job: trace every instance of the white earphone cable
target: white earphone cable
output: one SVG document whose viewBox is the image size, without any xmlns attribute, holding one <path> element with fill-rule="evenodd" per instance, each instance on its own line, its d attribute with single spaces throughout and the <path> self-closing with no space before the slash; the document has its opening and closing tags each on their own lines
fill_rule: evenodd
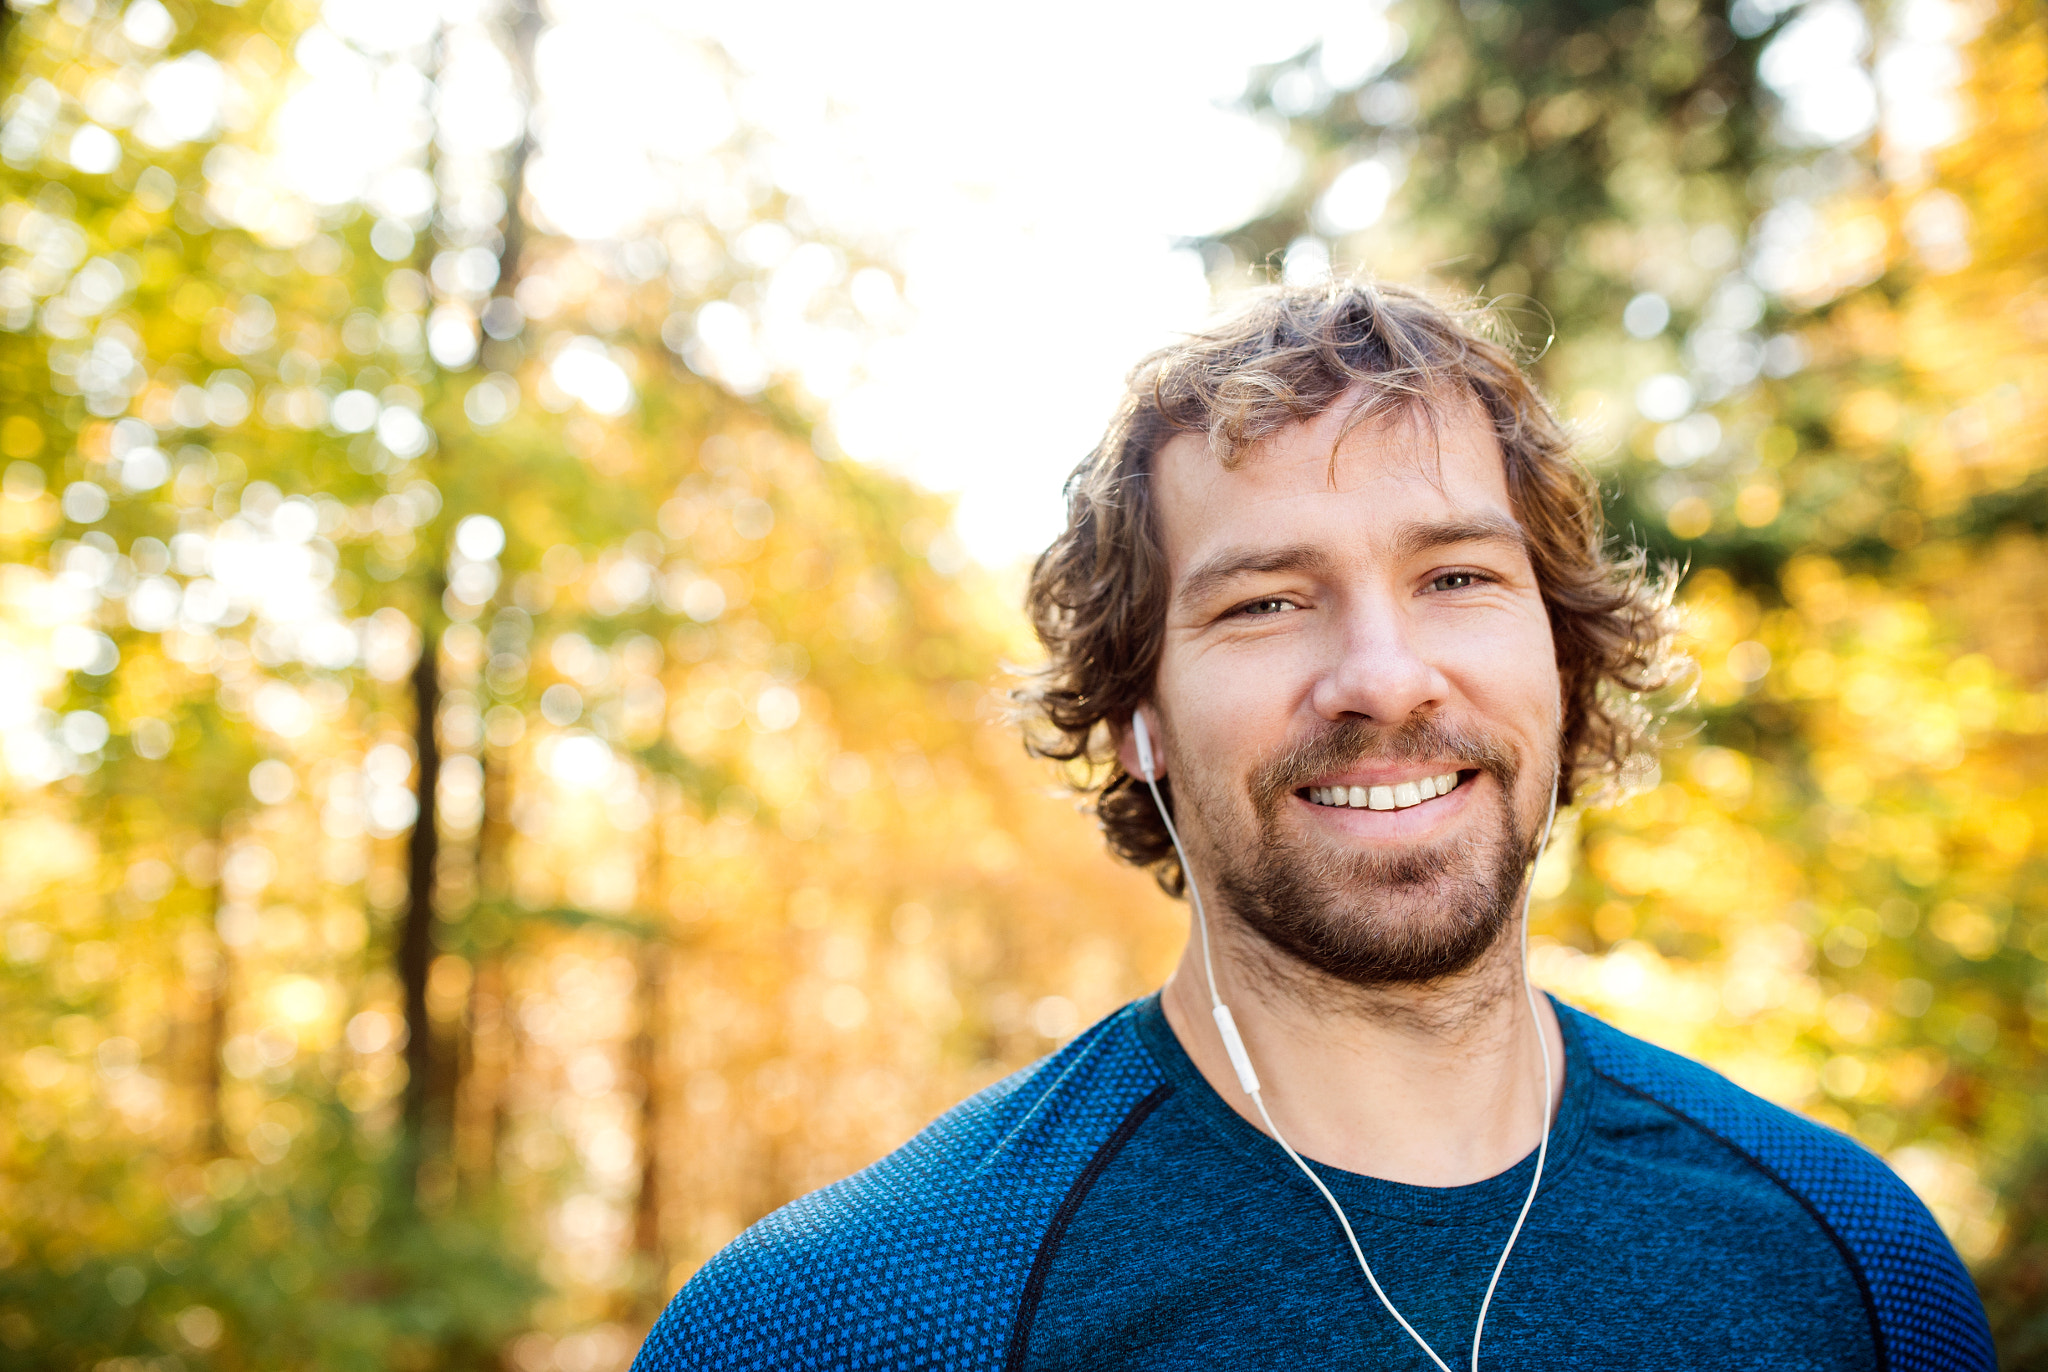
<svg viewBox="0 0 2048 1372">
<path fill-rule="evenodd" d="M 1133 730 L 1143 776 L 1177 856 L 1194 907 L 1212 1009 L 1227 1055 L 1271 1136 L 1319 1192 L 1337 1218 L 1351 1250 L 1369 1284 L 1385 1309 L 1441 1372 L 1453 1372 L 1423 1336 L 1401 1315 L 1376 1278 L 1346 1213 L 1318 1173 L 1298 1153 L 1273 1123 L 1256 1075 L 1229 1008 L 1220 998 L 1215 975 L 1206 913 L 1192 867 L 1161 794 L 1148 730 L 1141 715 L 1133 715 Z M 1523 985 L 1542 1065 L 1544 1088 L 1541 1100 L 1542 1128 L 1532 1182 L 1484 1294 L 1474 1332 L 1469 1372 L 1478 1372 L 1480 1346 L 1490 1302 L 1539 1190 L 1547 1157 L 1554 1078 L 1535 993 L 1527 971 L 1528 920 L 1534 882 L 1531 873 L 1522 901 L 1521 966 Z M 1557 784 L 1554 776 L 1544 827 L 1535 851 L 1538 857 L 1547 844 L 1556 810 Z"/>
<path fill-rule="evenodd" d="M 1532 1184 L 1490 1279 L 1475 1326 L 1469 1372 L 1478 1372 L 1480 1342 L 1493 1295 L 1536 1197 L 1545 1168 L 1554 1088 L 1553 1067 L 1542 1028 L 1541 1015 L 1528 971 L 1529 909 L 1533 894 L 1535 864 L 1547 846 L 1555 814 L 1559 778 L 1554 773 L 1545 823 L 1531 865 L 1522 907 L 1520 971 L 1543 1069 L 1544 1088 L 1540 1105 L 1543 1121 Z"/>
</svg>

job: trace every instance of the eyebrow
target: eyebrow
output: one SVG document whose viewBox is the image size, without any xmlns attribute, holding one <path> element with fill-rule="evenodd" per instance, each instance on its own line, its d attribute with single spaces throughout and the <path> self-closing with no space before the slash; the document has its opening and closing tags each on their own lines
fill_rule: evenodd
<svg viewBox="0 0 2048 1372">
<path fill-rule="evenodd" d="M 1409 523 L 1397 530 L 1391 542 L 1392 550 L 1397 558 L 1406 558 L 1447 546 L 1469 543 L 1503 544 L 1525 552 L 1530 551 L 1530 541 L 1525 530 L 1515 520 L 1496 514 L 1482 514 L 1466 518 L 1445 521 Z"/>
<path fill-rule="evenodd" d="M 1280 573 L 1302 573 L 1324 577 L 1332 571 L 1331 559 L 1321 546 L 1298 544 L 1274 548 L 1224 549 L 1191 570 L 1175 590 L 1173 600 L 1184 607 L 1200 604 L 1228 584 L 1245 576 Z M 1443 547 L 1472 543 L 1504 545 L 1524 551 L 1529 549 L 1528 535 L 1514 520 L 1498 515 L 1480 515 L 1455 520 L 1408 523 L 1395 530 L 1389 545 L 1394 558 L 1403 560 Z"/>
</svg>

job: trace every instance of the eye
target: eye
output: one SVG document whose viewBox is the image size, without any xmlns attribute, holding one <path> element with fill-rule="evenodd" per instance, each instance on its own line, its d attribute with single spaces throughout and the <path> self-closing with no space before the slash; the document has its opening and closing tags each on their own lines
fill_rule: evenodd
<svg viewBox="0 0 2048 1372">
<path fill-rule="evenodd" d="M 1493 580 L 1481 572 L 1469 570 L 1458 570 L 1440 574 L 1429 583 L 1429 589 L 1436 591 L 1454 591 L 1466 589 Z"/>
<path fill-rule="evenodd" d="M 1293 610 L 1299 608 L 1291 601 L 1281 597 L 1268 597 L 1249 602 L 1238 607 L 1233 613 L 1238 615 L 1269 616 Z"/>
</svg>

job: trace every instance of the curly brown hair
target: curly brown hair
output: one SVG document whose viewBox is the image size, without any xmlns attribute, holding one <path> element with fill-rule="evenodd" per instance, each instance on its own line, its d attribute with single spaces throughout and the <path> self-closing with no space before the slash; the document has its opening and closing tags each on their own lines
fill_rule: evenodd
<svg viewBox="0 0 2048 1372">
<path fill-rule="evenodd" d="M 1498 318 L 1481 307 L 1447 309 L 1416 290 L 1339 277 L 1319 287 L 1264 287 L 1208 329 L 1147 356 L 1133 371 L 1106 437 L 1069 477 L 1067 528 L 1033 565 L 1025 605 L 1049 660 L 1012 693 L 1033 754 L 1066 763 L 1069 782 L 1090 797 L 1111 849 L 1179 896 L 1185 885 L 1164 826 L 1143 788 L 1115 760 L 1115 743 L 1128 718 L 1152 693 L 1170 588 L 1149 473 L 1159 451 L 1178 434 L 1203 434 L 1216 461 L 1232 469 L 1263 439 L 1323 414 L 1355 392 L 1359 397 L 1343 428 L 1420 415 L 1435 433 L 1447 406 L 1477 401 L 1501 445 L 1507 486 L 1551 620 L 1564 700 L 1560 805 L 1591 784 L 1618 785 L 1654 759 L 1658 713 L 1650 698 L 1682 677 L 1685 662 L 1673 651 L 1672 568 L 1651 572 L 1642 551 L 1607 547 L 1597 488 L 1572 453 L 1572 438 L 1517 364 Z"/>
</svg>

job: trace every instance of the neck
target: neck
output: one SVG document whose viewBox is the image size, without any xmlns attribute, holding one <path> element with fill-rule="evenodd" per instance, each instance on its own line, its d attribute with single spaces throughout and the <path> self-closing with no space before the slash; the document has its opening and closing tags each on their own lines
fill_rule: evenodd
<svg viewBox="0 0 2048 1372">
<path fill-rule="evenodd" d="M 1455 976 L 1424 984 L 1360 987 L 1334 980 L 1283 955 L 1225 912 L 1211 911 L 1217 990 L 1230 1007 L 1264 1087 L 1264 1098 L 1278 1128 L 1302 1155 L 1345 1170 L 1410 1184 L 1447 1187 L 1475 1182 L 1505 1171 L 1534 1149 L 1562 1093 L 1564 1066 L 1561 1033 L 1548 1000 L 1537 996 L 1542 1048 L 1551 1057 L 1552 1096 L 1545 1102 L 1538 1034 L 1523 987 L 1519 920 L 1475 964 Z M 1256 1108 L 1239 1086 L 1214 1025 L 1198 936 L 1192 940 L 1161 995 L 1168 1023 L 1202 1075 L 1241 1116 L 1259 1128 Z"/>
</svg>

